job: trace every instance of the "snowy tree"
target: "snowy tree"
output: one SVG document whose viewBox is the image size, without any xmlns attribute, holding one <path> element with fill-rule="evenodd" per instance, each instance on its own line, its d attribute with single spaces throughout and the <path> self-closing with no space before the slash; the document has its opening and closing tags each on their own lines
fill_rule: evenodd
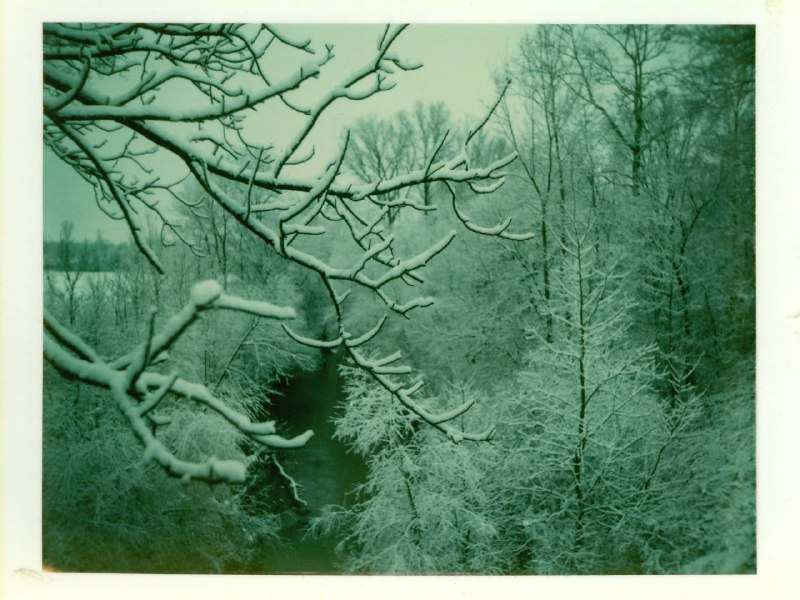
<svg viewBox="0 0 800 600">
<path fill-rule="evenodd" d="M 670 26 L 628 25 L 614 25 L 583 28 L 567 27 L 567 31 L 571 45 L 569 55 L 579 74 L 579 84 L 573 88 L 577 94 L 600 114 L 618 142 L 630 155 L 630 174 L 626 179 L 634 195 L 638 195 L 642 181 L 644 158 L 651 141 L 662 133 L 648 124 L 648 111 L 653 99 L 672 71 L 671 63 L 665 57 L 673 31 Z"/>
<path fill-rule="evenodd" d="M 567 130 L 574 123 L 575 99 L 564 79 L 567 68 L 568 29 L 543 26 L 523 39 L 516 57 L 507 68 L 509 77 L 513 79 L 513 86 L 503 105 L 503 132 L 519 156 L 520 174 L 525 186 L 525 193 L 531 195 L 538 217 L 538 238 L 539 254 L 529 267 L 542 274 L 540 286 L 544 306 L 543 312 L 549 315 L 551 269 L 553 245 L 565 243 L 561 225 L 565 220 L 567 195 L 568 159 L 578 153 L 591 156 L 591 151 L 586 145 L 573 149 Z M 551 339 L 552 321 L 549 316 L 546 337 Z M 555 242 L 549 242 L 550 233 L 554 233 L 560 238 Z"/>
<path fill-rule="evenodd" d="M 435 301 L 428 296 L 407 296 L 406 288 L 421 282 L 420 269 L 445 250 L 457 234 L 454 229 L 426 248 L 399 255 L 395 236 L 384 233 L 379 223 L 390 207 L 422 208 L 409 195 L 387 202 L 397 192 L 434 183 L 464 182 L 487 194 L 504 183 L 503 168 L 516 158 L 511 153 L 485 165 L 469 165 L 466 155 L 470 142 L 495 109 L 468 134 L 462 147 L 445 156 L 439 144 L 407 172 L 375 175 L 357 185 L 341 174 L 351 140 L 346 132 L 326 157 L 316 150 L 315 127 L 333 103 L 362 101 L 393 88 L 392 73 L 420 67 L 396 54 L 392 46 L 405 27 L 384 27 L 370 56 L 334 83 L 325 79 L 325 68 L 336 59 L 333 46 L 315 49 L 309 39 L 293 39 L 270 25 L 52 24 L 44 25 L 44 86 L 45 144 L 93 186 L 98 206 L 111 217 L 126 221 L 136 246 L 158 273 L 166 269 L 146 231 L 142 214 L 154 214 L 164 239 L 177 239 L 194 248 L 197 244 L 171 204 L 192 204 L 181 192 L 184 180 L 194 179 L 224 214 L 283 258 L 317 275 L 327 292 L 337 322 L 335 339 L 320 340 L 284 325 L 285 333 L 299 344 L 316 348 L 343 348 L 352 362 L 409 412 L 454 440 L 487 440 L 492 433 L 491 423 L 477 431 L 461 431 L 451 421 L 471 405 L 436 414 L 413 398 L 419 388 L 410 366 L 397 365 L 398 353 L 369 359 L 364 347 L 379 333 L 390 314 L 404 316 Z M 290 319 L 294 310 L 236 298 L 209 282 L 193 287 L 188 303 L 158 331 L 150 315 L 144 340 L 137 349 L 109 362 L 51 316 L 46 319 L 46 358 L 63 373 L 93 385 L 108 388 L 146 448 L 146 455 L 180 477 L 235 481 L 245 478 L 244 465 L 212 457 L 202 463 L 185 463 L 159 442 L 151 426 L 159 424 L 154 409 L 168 395 L 185 396 L 208 406 L 255 441 L 271 446 L 302 445 L 312 433 L 289 440 L 277 439 L 272 422 L 256 424 L 227 408 L 205 386 L 148 370 L 203 312 L 216 309 L 240 311 L 267 318 Z M 349 314 L 358 312 L 356 290 L 382 303 L 387 313 L 368 331 L 354 331 L 348 324 Z M 256 124 L 258 118 L 294 119 L 298 126 L 288 139 L 266 140 Z M 350 246 L 338 265 L 327 262 L 319 248 L 328 235 L 348 238 Z M 467 228 L 511 238 L 525 237 L 501 227 L 487 228 L 465 221 Z M 271 73 L 267 63 L 280 56 L 283 68 Z M 317 78 L 328 86 L 320 91 L 309 84 Z"/>
<path fill-rule="evenodd" d="M 448 108 L 442 103 L 424 104 L 418 101 L 411 112 L 401 111 L 391 119 L 364 117 L 355 124 L 352 134 L 352 148 L 345 162 L 345 168 L 350 170 L 363 182 L 392 177 L 406 171 L 426 168 L 439 156 L 451 155 L 456 148 L 456 136 L 451 133 L 453 126 Z M 419 208 L 428 214 L 432 200 L 432 182 L 425 181 L 419 187 L 422 202 Z M 407 194 L 409 190 L 398 190 L 387 195 L 389 210 L 386 218 L 391 222 L 395 218 L 397 210 L 391 206 L 402 194 Z"/>
<path fill-rule="evenodd" d="M 566 572 L 635 572 L 643 569 L 642 536 L 649 524 L 660 527 L 670 519 L 661 488 L 656 494 L 651 488 L 660 471 L 662 453 L 680 441 L 699 407 L 695 395 L 686 388 L 676 406 L 665 409 L 660 404 L 656 386 L 660 378 L 653 360 L 654 346 L 636 346 L 627 334 L 632 322 L 633 301 L 624 291 L 625 276 L 618 267 L 599 268 L 596 249 L 599 239 L 591 222 L 574 221 L 565 230 L 565 267 L 555 272 L 551 312 L 555 327 L 550 341 L 541 325 L 533 324 L 528 331 L 534 346 L 529 355 L 529 368 L 520 374 L 516 401 L 509 403 L 498 439 L 508 450 L 497 477 L 513 479 L 515 492 L 496 499 L 509 514 L 506 533 L 515 543 L 519 569 L 541 573 Z"/>
</svg>

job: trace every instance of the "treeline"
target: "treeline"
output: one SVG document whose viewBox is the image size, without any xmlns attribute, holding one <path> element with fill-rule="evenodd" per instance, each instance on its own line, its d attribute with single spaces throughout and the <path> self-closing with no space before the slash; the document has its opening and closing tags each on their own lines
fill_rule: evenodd
<svg viewBox="0 0 800 600">
<path fill-rule="evenodd" d="M 71 240 L 45 240 L 43 244 L 44 270 L 49 271 L 111 272 L 120 270 L 123 266 L 137 250 L 128 242 L 114 243 L 99 237 L 94 240 L 75 241 Z"/>
</svg>

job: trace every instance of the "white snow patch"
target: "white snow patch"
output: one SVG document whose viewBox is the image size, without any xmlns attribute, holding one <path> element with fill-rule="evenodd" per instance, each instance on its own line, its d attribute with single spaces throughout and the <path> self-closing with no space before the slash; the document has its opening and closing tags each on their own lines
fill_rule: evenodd
<svg viewBox="0 0 800 600">
<path fill-rule="evenodd" d="M 198 283 L 193 286 L 190 293 L 190 298 L 193 304 L 197 306 L 206 306 L 218 298 L 222 293 L 223 289 L 220 283 L 215 280 L 208 280 Z"/>
<path fill-rule="evenodd" d="M 237 483 L 243 483 L 246 479 L 246 467 L 242 462 L 235 460 L 219 460 L 211 458 L 209 461 L 213 474 L 230 482 Z"/>
<path fill-rule="evenodd" d="M 268 318 L 279 319 L 292 319 L 296 317 L 296 313 L 294 309 L 290 307 L 280 307 L 267 302 L 247 300 L 236 296 L 223 295 L 220 299 L 216 306 L 220 308 L 235 310 Z"/>
</svg>

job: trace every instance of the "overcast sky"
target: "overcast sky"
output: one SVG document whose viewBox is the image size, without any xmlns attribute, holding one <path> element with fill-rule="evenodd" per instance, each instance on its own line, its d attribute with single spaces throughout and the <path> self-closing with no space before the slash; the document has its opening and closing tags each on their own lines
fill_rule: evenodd
<svg viewBox="0 0 800 600">
<path fill-rule="evenodd" d="M 332 106 L 317 126 L 318 139 L 330 141 L 329 151 L 333 152 L 340 140 L 343 128 L 360 116 L 369 114 L 390 115 L 399 110 L 412 108 L 416 101 L 430 102 L 441 101 L 448 105 L 457 121 L 472 116 L 479 118 L 496 95 L 491 74 L 511 55 L 530 26 L 518 25 L 414 25 L 405 30 L 393 47 L 402 58 L 424 63 L 423 69 L 396 75 L 397 86 L 392 90 L 358 103 L 340 100 Z M 92 238 L 101 230 L 106 238 L 115 241 L 126 240 L 129 235 L 123 223 L 112 221 L 97 208 L 91 186 L 45 148 L 44 158 L 44 239 L 57 239 L 60 223 L 67 219 L 75 223 L 75 239 Z M 326 42 L 334 44 L 335 60 L 325 67 L 320 85 L 335 81 L 368 58 L 374 50 L 383 25 L 283 25 L 281 31 L 295 38 L 312 38 L 315 50 L 323 51 Z M 266 114 L 263 129 L 278 138 L 289 136 L 290 132 L 283 118 L 270 122 Z"/>
</svg>

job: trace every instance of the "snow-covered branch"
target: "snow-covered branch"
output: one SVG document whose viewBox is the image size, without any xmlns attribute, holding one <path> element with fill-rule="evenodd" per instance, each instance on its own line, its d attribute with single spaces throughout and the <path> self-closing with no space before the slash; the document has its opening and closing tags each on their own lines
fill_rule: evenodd
<svg viewBox="0 0 800 600">
<path fill-rule="evenodd" d="M 414 162 L 398 161 L 391 169 L 357 181 L 342 168 L 348 155 L 349 131 L 337 153 L 316 168 L 312 159 L 324 160 L 313 137 L 318 124 L 334 102 L 359 102 L 393 87 L 395 74 L 422 66 L 400 57 L 393 47 L 406 26 L 387 26 L 368 55 L 329 86 L 308 86 L 336 56 L 331 45 L 316 53 L 307 39 L 294 40 L 270 26 L 223 24 L 204 25 L 156 24 L 101 26 L 89 31 L 72 25 L 47 25 L 44 29 L 45 142 L 118 207 L 143 255 L 159 270 L 164 269 L 146 239 L 138 210 L 152 211 L 181 241 L 180 225 L 148 195 L 159 188 L 197 215 L 179 183 L 166 184 L 158 173 L 161 163 L 183 167 L 185 176 L 196 181 L 212 202 L 281 256 L 317 274 L 327 284 L 338 319 L 340 337 L 327 342 L 284 327 L 286 334 L 298 344 L 321 349 L 341 347 L 407 408 L 454 439 L 487 439 L 491 431 L 465 435 L 447 423 L 470 407 L 464 406 L 436 416 L 411 399 L 415 386 L 405 387 L 395 380 L 412 372 L 393 355 L 371 362 L 355 352 L 379 334 L 386 316 L 371 330 L 354 337 L 344 330 L 343 298 L 333 291 L 333 282 L 352 282 L 385 304 L 388 311 L 403 316 L 434 303 L 430 296 L 401 297 L 403 286 L 423 284 L 423 268 L 454 241 L 455 230 L 424 248 L 400 252 L 395 233 L 386 233 L 382 223 L 404 209 L 435 210 L 426 196 L 431 185 L 444 182 L 453 195 L 453 210 L 468 231 L 513 240 L 528 239 L 529 235 L 509 232 L 510 218 L 491 228 L 475 224 L 457 208 L 451 184 L 462 182 L 478 193 L 490 194 L 505 183 L 505 168 L 517 158 L 514 152 L 482 164 L 468 164 L 467 147 L 489 121 L 506 91 L 468 134 L 463 148 L 455 151 L 448 132 L 434 134 Z M 51 326 L 51 345 L 65 352 L 51 352 L 51 362 L 70 375 L 111 390 L 118 374 L 125 374 L 128 397 L 115 396 L 138 432 L 138 419 L 149 417 L 165 396 L 178 393 L 205 404 L 254 439 L 269 446 L 303 445 L 308 437 L 281 440 L 238 417 L 202 386 L 148 371 L 149 366 L 168 351 L 204 310 L 225 309 L 283 321 L 295 317 L 294 309 L 230 296 L 215 281 L 196 285 L 187 304 L 131 352 L 102 364 L 84 343 Z M 300 124 L 283 142 L 249 137 L 246 119 L 289 109 Z M 320 251 L 320 242 L 335 237 L 334 228 L 343 231 L 352 251 L 337 265 L 337 254 Z M 171 470 L 200 471 L 172 463 L 159 447 L 140 435 L 160 464 Z M 269 49 L 281 45 L 286 68 L 274 78 L 267 68 L 275 58 Z M 128 411 L 128 402 L 147 407 L 141 414 Z M 297 100 L 295 90 L 317 94 Z M 412 193 L 419 187 L 425 192 L 422 202 Z M 196 467 L 211 477 L 212 465 Z M 186 101 L 174 103 L 177 90 Z"/>
<path fill-rule="evenodd" d="M 211 482 L 242 483 L 246 477 L 246 465 L 236 460 L 220 460 L 213 456 L 199 464 L 178 459 L 156 436 L 156 425 L 168 422 L 152 412 L 168 394 L 205 405 L 254 441 L 269 448 L 289 449 L 303 447 L 314 434 L 311 430 L 290 439 L 277 435 L 274 421 L 255 423 L 217 397 L 204 385 L 179 378 L 176 371 L 167 376 L 146 370 L 158 356 L 176 342 L 202 311 L 217 309 L 233 310 L 279 320 L 292 318 L 295 311 L 262 302 L 255 302 L 224 294 L 220 285 L 213 280 L 196 284 L 192 289 L 188 303 L 156 333 L 154 325 L 155 312 L 149 320 L 146 339 L 134 351 L 107 364 L 101 361 L 93 349 L 49 314 L 44 315 L 47 334 L 44 339 L 44 357 L 64 375 L 94 386 L 109 389 L 119 408 L 128 419 L 132 430 L 144 445 L 146 458 L 154 460 L 171 475 L 187 479 L 199 479 Z"/>
<path fill-rule="evenodd" d="M 446 181 L 446 186 L 451 197 L 452 205 L 455 214 L 464 225 L 469 230 L 482 235 L 490 236 L 494 236 L 515 241 L 524 241 L 534 237 L 533 232 L 517 233 L 513 233 L 506 231 L 512 222 L 512 217 L 507 218 L 493 227 L 487 227 L 478 225 L 474 223 L 463 213 L 458 208 L 456 195 L 455 191 L 450 183 Z"/>
</svg>

